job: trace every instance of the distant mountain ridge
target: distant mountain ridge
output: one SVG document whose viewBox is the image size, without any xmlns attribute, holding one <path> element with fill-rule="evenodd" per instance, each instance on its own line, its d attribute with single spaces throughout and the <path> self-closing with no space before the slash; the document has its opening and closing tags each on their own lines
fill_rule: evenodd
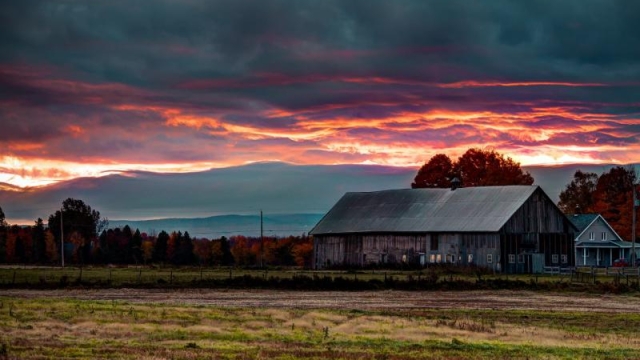
<svg viewBox="0 0 640 360">
<path fill-rule="evenodd" d="M 9 223 L 30 224 L 39 216 L 45 220 L 61 206 L 62 201 L 69 197 L 83 200 L 107 218 L 128 219 L 135 221 L 150 219 L 206 218 L 213 216 L 232 214 L 254 216 L 262 210 L 270 216 L 274 214 L 325 214 L 344 193 L 409 188 L 418 169 L 375 165 L 295 165 L 279 162 L 269 162 L 190 173 L 157 173 L 134 171 L 94 178 L 80 178 L 43 187 L 18 190 L 14 187 L 6 189 L 0 186 L 0 203 Z M 554 201 L 558 200 L 559 194 L 571 180 L 576 170 L 588 171 L 600 174 L 616 165 L 593 165 L 576 164 L 550 167 L 538 166 L 522 167 L 533 175 L 535 181 Z"/>
<path fill-rule="evenodd" d="M 122 227 L 129 225 L 133 230 L 137 229 L 148 234 L 156 234 L 163 230 L 169 233 L 173 231 L 189 232 L 191 237 L 214 239 L 223 236 L 229 237 L 234 235 L 255 236 L 260 236 L 260 215 L 221 215 L 202 218 L 173 218 L 136 221 L 126 220 L 109 220 L 109 228 Z M 264 236 L 275 236 L 282 237 L 286 236 L 307 234 L 323 216 L 323 214 L 272 214 L 263 216 L 263 230 Z"/>
</svg>

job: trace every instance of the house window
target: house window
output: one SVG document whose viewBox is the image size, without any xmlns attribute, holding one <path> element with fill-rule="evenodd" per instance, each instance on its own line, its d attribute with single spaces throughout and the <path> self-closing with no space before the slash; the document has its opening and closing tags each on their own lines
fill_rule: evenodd
<svg viewBox="0 0 640 360">
<path fill-rule="evenodd" d="M 437 263 L 441 263 L 442 262 L 442 258 L 441 254 L 436 254 L 436 261 Z"/>
<path fill-rule="evenodd" d="M 435 251 L 437 251 L 439 247 L 438 240 L 438 235 L 436 234 L 432 234 L 431 237 L 430 246 L 430 250 Z"/>
<path fill-rule="evenodd" d="M 473 261 L 473 254 L 468 254 L 468 263 L 472 263 Z"/>
<path fill-rule="evenodd" d="M 607 234 L 606 232 L 602 232 L 601 235 L 601 239 L 602 241 L 606 241 L 607 239 Z"/>
<path fill-rule="evenodd" d="M 558 254 L 552 254 L 552 262 L 553 264 L 557 264 L 558 262 Z"/>
<path fill-rule="evenodd" d="M 568 263 L 568 258 L 566 254 L 562 254 L 561 257 L 561 263 L 565 264 Z"/>
<path fill-rule="evenodd" d="M 525 263 L 525 258 L 524 254 L 519 254 L 518 257 L 518 262 L 521 263 Z"/>
<path fill-rule="evenodd" d="M 516 258 L 515 254 L 510 254 L 508 255 L 509 261 L 509 263 L 512 264 L 516 262 Z"/>
<path fill-rule="evenodd" d="M 487 263 L 491 263 L 493 262 L 493 258 L 492 254 L 487 254 Z"/>
<path fill-rule="evenodd" d="M 429 259 L 430 263 L 435 263 L 436 261 L 436 255 L 434 254 L 430 254 L 430 258 Z"/>
<path fill-rule="evenodd" d="M 589 240 L 592 241 L 596 238 L 595 237 L 594 232 L 590 232 L 589 235 Z"/>
</svg>

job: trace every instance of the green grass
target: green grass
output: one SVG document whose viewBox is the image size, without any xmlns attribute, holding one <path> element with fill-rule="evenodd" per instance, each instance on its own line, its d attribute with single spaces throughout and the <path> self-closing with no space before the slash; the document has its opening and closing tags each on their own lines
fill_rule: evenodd
<svg viewBox="0 0 640 360">
<path fill-rule="evenodd" d="M 410 279 L 415 280 L 423 280 L 435 272 L 439 280 L 463 280 L 474 281 L 478 279 L 472 271 L 458 270 L 450 268 L 438 268 L 418 270 L 399 270 L 317 271 L 294 269 L 280 269 L 252 270 L 233 268 L 169 268 L 148 267 L 132 268 L 87 267 L 81 268 L 68 266 L 63 269 L 58 267 L 27 268 L 15 267 L 0 267 L 0 284 L 8 285 L 13 284 L 60 284 L 61 282 L 72 283 L 80 280 L 84 283 L 106 283 L 116 286 L 135 284 L 186 284 L 201 281 L 237 278 L 247 275 L 266 278 L 292 278 L 298 275 L 329 277 L 333 278 L 340 277 L 347 279 L 364 281 L 373 280 L 383 281 L 392 278 L 403 281 Z M 497 279 L 541 283 L 570 281 L 569 275 L 530 275 L 484 274 L 481 279 L 492 280 Z M 601 282 L 609 282 L 614 280 L 614 276 L 603 276 L 596 279 Z M 634 277 L 630 277 L 632 281 L 638 281 Z"/>
<path fill-rule="evenodd" d="M 574 311 L 568 312 L 517 310 L 485 310 L 473 311 L 460 309 L 369 311 L 358 310 L 257 308 L 222 308 L 210 306 L 187 306 L 163 304 L 130 303 L 122 301 L 82 300 L 59 298 L 37 298 L 29 299 L 0 296 L 0 345 L 5 345 L 8 356 L 22 359 L 167 358 L 182 359 L 248 359 L 265 358 L 288 359 L 308 358 L 317 359 L 434 359 L 438 358 L 479 359 L 535 358 L 554 359 L 606 358 L 611 359 L 640 358 L 640 340 L 635 340 L 640 320 L 640 314 L 616 314 Z"/>
</svg>

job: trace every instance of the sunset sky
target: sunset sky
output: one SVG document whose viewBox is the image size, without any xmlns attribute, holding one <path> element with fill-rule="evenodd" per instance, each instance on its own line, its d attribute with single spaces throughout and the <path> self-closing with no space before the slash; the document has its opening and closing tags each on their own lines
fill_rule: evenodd
<svg viewBox="0 0 640 360">
<path fill-rule="evenodd" d="M 281 161 L 296 164 L 374 164 L 417 167 L 438 152 L 457 157 L 469 147 L 491 147 L 526 165 L 573 163 L 640 163 L 640 1 L 353 1 L 211 1 L 187 0 L 175 1 L 100 0 L 92 1 L 4 1 L 0 7 L 0 183 L 21 188 L 84 176 L 98 176 L 131 169 L 164 172 L 184 172 L 266 161 Z"/>
</svg>

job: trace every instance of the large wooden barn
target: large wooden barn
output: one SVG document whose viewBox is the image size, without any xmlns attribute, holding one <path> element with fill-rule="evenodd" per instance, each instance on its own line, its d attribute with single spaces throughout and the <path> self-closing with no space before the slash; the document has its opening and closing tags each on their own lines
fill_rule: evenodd
<svg viewBox="0 0 640 360">
<path fill-rule="evenodd" d="M 451 189 L 407 189 L 345 194 L 310 232 L 314 239 L 314 259 L 316 268 L 339 265 L 354 266 L 405 262 L 427 266 L 432 263 L 452 263 L 462 265 L 472 264 L 510 273 L 530 273 L 541 272 L 544 266 L 570 267 L 574 265 L 574 235 L 577 230 L 574 226 L 539 186 L 492 186 Z"/>
</svg>

